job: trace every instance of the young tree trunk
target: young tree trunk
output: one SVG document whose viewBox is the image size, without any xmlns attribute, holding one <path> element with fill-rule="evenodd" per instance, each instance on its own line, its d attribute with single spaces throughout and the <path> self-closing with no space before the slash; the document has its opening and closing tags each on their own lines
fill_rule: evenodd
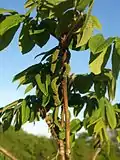
<svg viewBox="0 0 120 160">
<path fill-rule="evenodd" d="M 59 140 L 59 150 L 60 160 L 65 160 L 65 153 L 64 140 Z M 62 105 L 61 110 L 61 126 L 63 129 L 64 125 L 64 109 Z"/>
<path fill-rule="evenodd" d="M 65 151 L 65 156 L 66 158 L 64 159 L 69 160 L 70 158 L 70 120 L 68 106 L 68 101 L 67 86 L 67 77 L 63 77 L 62 84 L 63 101 L 63 104 L 65 116 L 65 146 L 66 144 Z M 62 65 L 63 69 L 64 68 L 64 64 L 67 58 L 67 53 L 66 49 L 65 51 L 63 50 Z"/>
</svg>

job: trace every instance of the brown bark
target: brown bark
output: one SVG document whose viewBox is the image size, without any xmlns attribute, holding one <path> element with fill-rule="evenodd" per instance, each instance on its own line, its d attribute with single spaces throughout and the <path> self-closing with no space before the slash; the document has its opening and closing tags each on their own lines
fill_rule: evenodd
<svg viewBox="0 0 120 160">
<path fill-rule="evenodd" d="M 0 152 L 2 153 L 12 160 L 17 160 L 17 158 L 16 158 L 9 152 L 2 147 L 0 145 Z"/>
<path fill-rule="evenodd" d="M 67 77 L 63 77 L 62 84 L 63 101 L 63 105 L 65 117 L 65 135 L 66 139 L 65 137 L 66 146 L 65 150 L 66 160 L 69 160 L 70 158 L 70 120 L 68 106 L 68 101 L 67 86 Z M 67 51 L 63 49 L 62 65 L 63 70 L 64 68 L 64 63 L 66 62 L 67 58 Z"/>
<path fill-rule="evenodd" d="M 65 130 L 66 144 L 66 149 L 65 147 L 66 150 L 66 154 L 65 152 L 66 156 L 66 160 L 69 160 L 70 158 L 70 120 L 69 115 L 68 104 L 67 89 L 67 84 L 66 79 L 63 79 L 62 83 L 63 95 L 63 105 L 64 103 L 63 107 L 64 105 L 65 117 Z"/>
<path fill-rule="evenodd" d="M 59 140 L 59 150 L 60 160 L 65 160 L 65 153 L 64 140 Z M 62 105 L 61 110 L 61 126 L 63 129 L 64 125 L 64 109 Z"/>
</svg>

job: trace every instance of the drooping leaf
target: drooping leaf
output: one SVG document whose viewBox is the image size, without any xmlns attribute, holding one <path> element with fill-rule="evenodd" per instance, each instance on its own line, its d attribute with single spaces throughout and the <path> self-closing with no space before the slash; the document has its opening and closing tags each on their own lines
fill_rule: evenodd
<svg viewBox="0 0 120 160">
<path fill-rule="evenodd" d="M 61 103 L 60 98 L 59 100 L 59 95 L 58 91 L 59 85 L 58 86 L 57 82 L 59 78 L 60 77 L 56 77 L 52 80 L 51 85 L 51 86 L 53 93 L 54 104 L 55 106 L 59 106 Z"/>
<path fill-rule="evenodd" d="M 30 7 L 35 3 L 34 0 L 27 0 L 25 4 L 24 5 L 25 8 L 29 8 Z"/>
<path fill-rule="evenodd" d="M 0 14 L 9 13 L 13 14 L 17 13 L 17 12 L 13 10 L 3 9 L 5 8 L 0 8 Z"/>
<path fill-rule="evenodd" d="M 93 24 L 91 16 L 90 16 L 87 22 L 83 31 L 83 33 L 79 43 L 78 43 L 76 47 L 79 47 L 85 45 L 88 41 L 92 35 L 93 31 Z"/>
<path fill-rule="evenodd" d="M 118 54 L 120 55 L 120 38 L 116 38 L 115 47 L 116 49 Z"/>
<path fill-rule="evenodd" d="M 96 54 L 96 51 L 99 45 L 100 47 L 101 43 L 102 45 L 104 41 L 104 38 L 102 34 L 98 34 L 90 38 L 89 43 L 89 47 L 92 53 L 95 54 Z"/>
<path fill-rule="evenodd" d="M 49 34 L 53 35 L 54 36 L 55 36 L 55 32 L 56 26 L 57 24 L 55 20 L 51 19 L 44 19 L 46 20 L 42 20 L 40 25 L 49 32 Z"/>
<path fill-rule="evenodd" d="M 26 74 L 35 73 L 35 74 L 39 73 L 42 67 L 42 64 L 40 63 L 33 65 L 29 67 L 21 72 L 14 76 L 13 81 L 13 82 L 20 79 L 22 77 L 28 75 Z"/>
<path fill-rule="evenodd" d="M 26 17 L 30 15 L 32 12 L 37 6 L 36 2 L 35 5 L 34 3 L 26 13 L 25 15 Z"/>
<path fill-rule="evenodd" d="M 63 128 L 62 128 L 58 119 L 59 119 L 59 107 L 55 107 L 53 113 L 53 118 L 55 125 L 60 129 L 58 130 L 63 131 Z"/>
<path fill-rule="evenodd" d="M 25 94 L 32 90 L 34 87 L 32 83 L 30 84 L 29 84 L 25 90 Z"/>
<path fill-rule="evenodd" d="M 27 104 L 25 98 L 22 103 L 21 109 L 22 119 L 22 124 L 26 123 L 29 119 L 30 113 L 30 109 Z"/>
<path fill-rule="evenodd" d="M 73 89 L 77 90 L 81 93 L 83 94 L 84 93 L 88 92 L 92 86 L 93 82 L 92 75 L 90 74 L 88 75 L 77 75 L 75 78 L 73 84 L 74 82 L 73 87 Z"/>
<path fill-rule="evenodd" d="M 97 54 L 95 54 L 95 55 L 91 53 L 89 65 L 91 72 L 95 74 L 95 75 L 100 74 L 103 69 L 106 65 L 108 61 L 111 51 L 111 45 L 109 48 L 105 48 L 101 53 Z"/>
<path fill-rule="evenodd" d="M 42 60 L 41 58 L 41 62 L 54 53 L 55 51 L 58 47 L 54 47 L 56 48 L 52 48 L 51 50 L 44 52 L 43 52 L 39 54 L 34 58 L 36 58 L 43 55 Z"/>
<path fill-rule="evenodd" d="M 22 18 L 19 14 L 14 14 L 16 15 L 7 16 L 0 24 L 0 34 L 1 36 L 5 34 L 4 33 L 8 31 L 10 29 L 14 27 L 19 25 L 23 20 L 23 16 Z"/>
<path fill-rule="evenodd" d="M 93 0 L 77 0 L 77 7 L 76 7 L 79 11 L 83 11 L 92 1 Z"/>
<path fill-rule="evenodd" d="M 35 45 L 35 44 L 32 39 L 29 32 L 29 26 L 30 28 L 29 23 L 25 23 L 25 25 L 24 23 L 19 37 L 19 45 L 20 51 L 24 54 L 32 50 Z"/>
<path fill-rule="evenodd" d="M 103 127 L 104 129 L 104 123 L 102 119 L 101 119 L 95 124 L 94 131 L 97 135 Z"/>
<path fill-rule="evenodd" d="M 81 129 L 82 125 L 81 126 L 81 121 L 78 119 L 73 119 L 70 123 L 70 131 L 71 133 L 75 133 L 79 130 Z"/>
<path fill-rule="evenodd" d="M 55 6 L 53 11 L 55 15 L 55 16 L 60 18 L 63 14 L 63 13 L 69 9 L 73 8 L 74 4 L 74 1 L 72 0 L 68 0 L 64 1 L 64 0 L 62 2 Z M 51 1 L 52 0 L 50 0 L 50 1 Z"/>
<path fill-rule="evenodd" d="M 56 64 L 58 59 L 59 51 L 59 49 L 57 49 L 52 55 L 51 70 L 53 74 L 54 73 L 56 68 Z"/>
<path fill-rule="evenodd" d="M 38 30 L 34 31 L 31 35 L 32 39 L 34 42 L 36 44 L 41 47 L 43 47 L 48 41 L 50 37 L 50 35 L 47 30 Z M 33 33 L 34 33 L 34 34 L 33 35 Z M 43 39 L 43 37 L 44 37 L 44 38 Z"/>
<path fill-rule="evenodd" d="M 48 95 L 49 96 L 45 96 L 43 93 L 42 100 L 42 106 L 45 107 L 46 107 L 50 100 L 50 96 Z"/>
<path fill-rule="evenodd" d="M 49 86 L 51 83 L 51 78 L 50 74 L 47 74 L 46 77 L 46 90 L 48 94 L 49 92 Z"/>
<path fill-rule="evenodd" d="M 114 76 L 113 75 L 112 71 L 110 70 L 109 70 L 103 74 L 106 74 L 104 75 L 108 78 L 107 82 L 108 80 L 107 86 L 108 84 L 108 94 L 109 100 L 113 100 L 115 98 L 116 88 L 116 80 Z"/>
<path fill-rule="evenodd" d="M 96 54 L 97 53 L 104 51 L 104 49 L 108 48 L 114 41 L 116 39 L 113 37 L 109 37 L 109 38 L 105 40 L 102 44 L 100 44 L 96 50 Z"/>
<path fill-rule="evenodd" d="M 94 85 L 95 92 L 98 98 L 102 98 L 101 97 L 105 96 L 106 92 L 106 83 L 105 82 L 100 80 L 100 81 L 95 82 Z"/>
<path fill-rule="evenodd" d="M 57 37 L 60 37 L 64 32 L 68 32 L 73 22 L 74 15 L 74 11 L 73 10 L 69 10 L 63 14 L 60 19 L 59 23 L 57 25 L 56 29 L 56 33 Z"/>
<path fill-rule="evenodd" d="M 115 112 L 113 106 L 109 103 L 111 102 L 108 102 L 107 98 L 105 102 L 106 104 L 106 111 L 107 119 L 109 124 L 112 129 L 115 129 L 117 121 L 116 123 L 116 117 Z"/>
<path fill-rule="evenodd" d="M 75 136 L 74 132 L 71 136 L 70 134 L 70 140 L 71 148 L 73 148 L 75 144 Z"/>
<path fill-rule="evenodd" d="M 47 96 L 46 88 L 44 83 L 42 83 L 41 78 L 41 74 L 37 74 L 35 77 L 37 83 L 39 88 L 43 93 L 43 94 Z"/>
<path fill-rule="evenodd" d="M 3 116 L 2 118 L 3 124 L 3 131 L 5 131 L 10 127 L 13 117 L 13 109 L 9 109 L 11 110 L 7 110 Z"/>
<path fill-rule="evenodd" d="M 91 16 L 94 28 L 99 29 L 97 30 L 101 30 L 102 29 L 102 25 L 101 24 L 96 16 Z"/>
<path fill-rule="evenodd" d="M 116 79 L 117 79 L 120 71 L 120 52 L 119 54 L 120 50 L 119 52 L 120 43 L 116 43 L 114 46 L 112 56 L 112 69 L 113 75 L 115 78 Z"/>
<path fill-rule="evenodd" d="M 5 32 L 1 37 L 0 35 L 0 51 L 6 48 L 11 42 L 13 38 L 19 27 L 19 25 L 18 25 L 14 27 Z"/>
</svg>

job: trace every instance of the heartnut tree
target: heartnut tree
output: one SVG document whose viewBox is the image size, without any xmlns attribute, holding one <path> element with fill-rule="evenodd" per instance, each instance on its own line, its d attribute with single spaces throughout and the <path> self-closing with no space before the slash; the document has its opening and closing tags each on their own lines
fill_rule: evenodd
<svg viewBox="0 0 120 160">
<path fill-rule="evenodd" d="M 96 154 L 93 156 L 93 160 L 99 152 L 105 148 L 109 156 L 110 144 L 110 138 L 108 133 L 108 129 L 117 129 L 118 133 L 117 139 L 120 140 L 119 128 L 120 124 L 120 107 L 118 103 L 113 105 L 112 101 L 115 97 L 116 83 L 120 68 L 120 38 L 116 37 L 109 37 L 106 40 L 102 34 L 94 34 L 94 30 L 101 29 L 101 25 L 97 17 L 93 16 L 91 12 L 95 0 L 27 0 L 24 6 L 28 11 L 23 15 L 13 10 L 0 9 L 0 50 L 2 50 L 9 45 L 18 29 L 19 27 L 21 30 L 19 37 L 19 47 L 22 54 L 26 54 L 33 49 L 35 45 L 42 47 L 46 44 L 51 36 L 52 36 L 58 40 L 58 45 L 47 51 L 37 55 L 36 58 L 42 56 L 40 63 L 31 66 L 18 74 L 14 77 L 13 81 L 19 80 L 19 86 L 24 85 L 26 86 L 25 94 L 34 88 L 35 92 L 33 95 L 26 96 L 26 98 L 18 100 L 2 108 L 1 107 L 0 116 L 2 119 L 2 127 L 4 131 L 13 123 L 16 130 L 19 130 L 22 125 L 28 121 L 30 122 L 39 121 L 41 118 L 45 120 L 51 132 L 51 134 L 58 144 L 58 153 L 55 158 L 62 160 L 71 160 L 71 150 L 74 145 L 76 132 L 77 133 L 83 126 L 94 139 L 94 146 L 96 150 Z M 89 65 L 90 73 L 84 74 L 70 74 L 70 59 L 72 54 L 72 50 L 80 51 L 88 50 L 90 53 Z M 112 68 L 106 68 L 106 64 L 111 57 Z M 71 121 L 69 108 L 73 108 L 74 117 Z M 80 120 L 80 113 L 84 107 L 83 120 Z M 34 10 L 34 17 L 30 16 Z M 51 160 L 54 157 L 50 157 Z"/>
</svg>

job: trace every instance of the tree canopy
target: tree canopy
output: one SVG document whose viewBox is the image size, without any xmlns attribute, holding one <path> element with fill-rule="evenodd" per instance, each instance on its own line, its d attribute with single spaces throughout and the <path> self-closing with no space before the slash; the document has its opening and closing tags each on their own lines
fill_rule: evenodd
<svg viewBox="0 0 120 160">
<path fill-rule="evenodd" d="M 88 132 L 88 133 L 94 137 L 95 143 L 97 148 L 103 148 L 106 144 L 108 149 L 107 151 L 109 155 L 110 147 L 110 140 L 108 132 L 108 128 L 118 130 L 118 134 L 117 138 L 119 142 L 119 127 L 120 105 L 111 103 L 115 99 L 116 87 L 116 82 L 119 74 L 120 68 L 119 62 L 120 58 L 120 37 L 111 37 L 105 38 L 101 33 L 95 34 L 95 29 L 100 30 L 102 26 L 97 18 L 93 15 L 91 13 L 94 2 L 94 0 L 61 0 L 63 1 L 55 0 L 27 0 L 24 6 L 28 11 L 23 15 L 13 10 L 0 9 L 0 50 L 4 50 L 10 43 L 20 26 L 21 31 L 19 37 L 19 47 L 22 54 L 26 54 L 33 49 L 35 45 L 42 47 L 46 44 L 51 36 L 52 36 L 58 40 L 58 45 L 45 52 L 38 55 L 35 58 L 42 56 L 40 63 L 31 66 L 26 69 L 15 76 L 14 77 L 13 81 L 19 81 L 19 86 L 26 85 L 25 93 L 27 93 L 34 88 L 36 92 L 34 95 L 30 95 L 23 99 L 20 99 L 2 108 L 0 115 L 2 118 L 2 129 L 4 131 L 10 127 L 12 121 L 14 121 L 14 125 L 16 130 L 20 129 L 21 126 L 28 121 L 30 122 L 39 121 L 40 118 L 45 119 L 46 123 L 47 123 L 52 135 L 56 140 L 59 146 L 59 153 L 62 158 L 60 160 L 70 159 L 70 150 L 74 145 L 75 139 L 75 135 L 83 126 Z M 90 73 L 80 74 L 71 74 L 70 61 L 72 54 L 72 50 L 81 51 L 89 50 L 90 57 L 89 62 Z M 84 108 L 83 122 L 78 118 L 77 117 L 83 108 Z M 72 121 L 70 118 L 69 108 L 73 108 L 73 113 L 75 117 Z M 106 65 L 109 59 L 112 63 L 112 68 L 107 68 Z M 31 13 L 35 11 L 35 16 L 31 17 Z"/>
</svg>

